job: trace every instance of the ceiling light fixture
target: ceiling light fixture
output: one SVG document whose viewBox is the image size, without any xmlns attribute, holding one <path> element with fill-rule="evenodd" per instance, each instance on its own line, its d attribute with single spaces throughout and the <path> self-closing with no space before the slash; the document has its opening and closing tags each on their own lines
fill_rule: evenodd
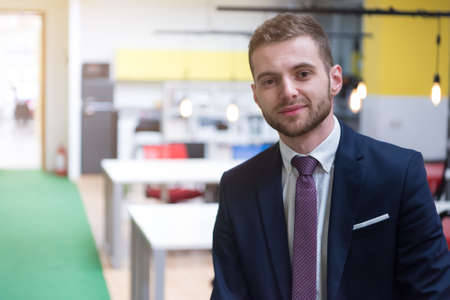
<svg viewBox="0 0 450 300">
<path fill-rule="evenodd" d="M 367 96 L 367 86 L 364 81 L 360 80 L 356 88 L 357 93 L 360 99 L 362 100 L 366 98 Z"/>
<path fill-rule="evenodd" d="M 228 121 L 231 122 L 236 122 L 239 118 L 239 107 L 235 104 L 229 104 L 226 109 L 226 116 Z"/>
<path fill-rule="evenodd" d="M 438 106 L 442 100 L 442 96 L 440 84 L 439 67 L 439 60 L 440 35 L 441 29 L 440 18 L 438 18 L 438 33 L 436 39 L 436 71 L 434 77 L 433 84 L 431 90 L 431 102 L 432 102 L 434 106 Z"/>
<path fill-rule="evenodd" d="M 348 104 L 350 109 L 354 114 L 358 113 L 361 109 L 362 105 L 362 100 L 359 96 L 357 89 L 353 89 L 350 95 Z"/>
<path fill-rule="evenodd" d="M 193 107 L 192 102 L 189 98 L 185 98 L 180 102 L 179 106 L 179 110 L 180 114 L 183 118 L 188 118 L 192 115 L 193 111 Z"/>
</svg>

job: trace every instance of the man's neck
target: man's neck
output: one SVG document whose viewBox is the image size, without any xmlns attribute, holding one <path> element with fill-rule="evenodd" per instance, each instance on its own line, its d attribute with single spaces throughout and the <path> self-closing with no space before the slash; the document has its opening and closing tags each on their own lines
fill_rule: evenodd
<svg viewBox="0 0 450 300">
<path fill-rule="evenodd" d="M 289 147 L 296 152 L 302 154 L 307 154 L 311 152 L 321 143 L 329 136 L 333 129 L 334 125 L 334 120 L 333 113 L 330 113 L 323 122 L 319 124 L 316 128 L 300 136 L 293 137 L 289 137 L 279 133 L 280 139 Z"/>
</svg>

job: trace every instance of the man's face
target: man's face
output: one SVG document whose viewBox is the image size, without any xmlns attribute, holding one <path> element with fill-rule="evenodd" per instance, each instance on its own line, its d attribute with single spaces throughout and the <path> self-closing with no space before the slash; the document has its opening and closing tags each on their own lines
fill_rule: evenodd
<svg viewBox="0 0 450 300">
<path fill-rule="evenodd" d="M 332 117 L 333 97 L 339 92 L 342 82 L 341 68 L 337 64 L 327 71 L 319 55 L 319 51 L 314 41 L 309 36 L 302 36 L 282 42 L 275 42 L 263 45 L 255 49 L 251 56 L 254 78 L 254 83 L 252 87 L 254 98 L 269 125 L 282 134 L 289 137 L 301 136 L 311 131 L 317 127 L 328 117 Z"/>
</svg>

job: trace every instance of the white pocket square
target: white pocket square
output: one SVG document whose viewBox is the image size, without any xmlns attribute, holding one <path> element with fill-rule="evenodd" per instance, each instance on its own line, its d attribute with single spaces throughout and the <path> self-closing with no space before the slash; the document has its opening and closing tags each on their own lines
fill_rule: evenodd
<svg viewBox="0 0 450 300">
<path fill-rule="evenodd" d="M 374 224 L 378 223 L 387 219 L 389 219 L 389 214 L 384 214 L 380 216 L 354 225 L 353 228 L 353 230 L 357 230 Z"/>
</svg>

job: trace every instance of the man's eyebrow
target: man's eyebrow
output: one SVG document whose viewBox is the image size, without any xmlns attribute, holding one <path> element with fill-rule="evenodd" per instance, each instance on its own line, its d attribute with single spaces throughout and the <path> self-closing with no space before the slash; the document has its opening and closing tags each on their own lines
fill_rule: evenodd
<svg viewBox="0 0 450 300">
<path fill-rule="evenodd" d="M 316 67 L 312 64 L 304 62 L 305 63 L 300 63 L 296 65 L 292 68 L 294 70 L 300 68 L 306 68 L 304 67 L 310 68 L 314 68 Z"/>
</svg>

